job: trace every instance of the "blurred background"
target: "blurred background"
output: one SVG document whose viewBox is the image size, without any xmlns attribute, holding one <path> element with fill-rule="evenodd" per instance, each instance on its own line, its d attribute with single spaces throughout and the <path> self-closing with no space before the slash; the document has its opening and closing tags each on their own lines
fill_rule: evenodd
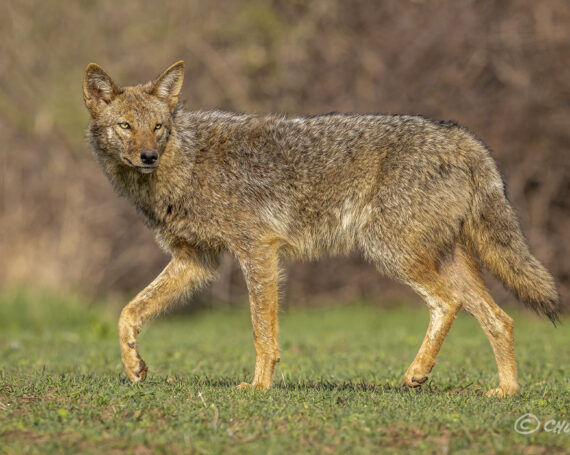
<svg viewBox="0 0 570 455">
<path fill-rule="evenodd" d="M 182 98 L 187 108 L 301 114 L 335 111 L 352 112 L 418 113 L 437 119 L 452 119 L 468 127 L 489 145 L 506 180 L 509 197 L 516 208 L 534 254 L 554 273 L 565 303 L 570 295 L 569 273 L 570 241 L 570 10 L 567 0 L 531 1 L 386 0 L 240 1 L 231 0 L 141 2 L 26 0 L 3 4 L 0 24 L 0 287 L 21 287 L 79 293 L 88 299 L 131 296 L 152 280 L 168 261 L 127 201 L 117 197 L 86 146 L 84 132 L 89 118 L 82 99 L 83 68 L 92 60 L 105 68 L 118 83 L 128 85 L 149 80 L 179 58 L 187 62 Z M 420 300 L 405 287 L 380 277 L 375 269 L 357 257 L 328 259 L 315 264 L 288 263 L 283 305 L 288 306 L 367 299 L 379 303 Z M 200 294 L 194 302 L 210 304 L 242 301 L 246 294 L 242 276 L 233 258 L 227 257 L 222 260 L 219 280 Z M 513 299 L 495 280 L 488 280 L 498 303 L 509 303 Z"/>
</svg>

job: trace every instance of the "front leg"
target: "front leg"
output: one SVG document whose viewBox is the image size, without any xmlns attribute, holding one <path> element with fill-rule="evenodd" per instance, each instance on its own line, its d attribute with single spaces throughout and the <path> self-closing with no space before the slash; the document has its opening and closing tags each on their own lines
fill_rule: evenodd
<svg viewBox="0 0 570 455">
<path fill-rule="evenodd" d="M 147 368 L 145 363 L 137 352 L 136 338 L 145 322 L 150 318 L 174 303 L 189 295 L 192 290 L 206 283 L 213 275 L 213 263 L 197 253 L 191 256 L 174 257 L 171 261 L 154 281 L 136 296 L 121 312 L 118 325 L 123 364 L 128 378 L 134 383 L 142 381 L 146 378 Z"/>
<path fill-rule="evenodd" d="M 279 360 L 278 331 L 277 313 L 278 309 L 278 261 L 276 249 L 273 245 L 264 245 L 255 247 L 240 257 L 240 262 L 247 284 L 249 292 L 254 344 L 256 353 L 255 370 L 252 384 L 244 383 L 240 384 L 239 389 L 252 387 L 265 390 L 269 388 L 272 383 L 275 365 Z"/>
</svg>

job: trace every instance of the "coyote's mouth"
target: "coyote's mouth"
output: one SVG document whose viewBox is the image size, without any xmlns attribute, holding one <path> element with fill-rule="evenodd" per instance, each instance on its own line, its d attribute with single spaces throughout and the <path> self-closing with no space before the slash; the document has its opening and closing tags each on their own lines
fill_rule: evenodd
<svg viewBox="0 0 570 455">
<path fill-rule="evenodd" d="M 141 173 L 146 174 L 152 173 L 156 168 L 158 166 L 136 166 L 137 170 L 139 170 Z"/>
<path fill-rule="evenodd" d="M 134 164 L 131 160 L 126 157 L 122 157 L 125 163 L 132 167 L 136 169 L 140 172 L 144 174 L 148 174 L 153 172 L 157 167 L 157 164 L 149 165 L 138 165 Z"/>
</svg>

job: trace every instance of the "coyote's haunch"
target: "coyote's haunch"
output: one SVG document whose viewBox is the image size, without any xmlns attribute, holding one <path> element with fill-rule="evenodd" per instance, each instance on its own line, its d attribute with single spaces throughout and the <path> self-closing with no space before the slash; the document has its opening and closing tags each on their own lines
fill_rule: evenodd
<svg viewBox="0 0 570 455">
<path fill-rule="evenodd" d="M 357 249 L 382 272 L 409 285 L 426 300 L 431 320 L 418 354 L 402 378 L 406 387 L 420 387 L 427 379 L 441 345 L 461 306 L 476 317 L 491 343 L 498 365 L 500 384 L 487 395 L 510 396 L 518 391 L 513 343 L 513 320 L 494 303 L 480 277 L 478 260 L 491 271 L 527 305 L 556 322 L 561 304 L 552 277 L 530 252 L 504 191 L 504 184 L 485 144 L 453 122 L 435 122 L 419 116 L 333 114 L 299 117 L 244 115 L 213 111 L 186 111 L 177 103 L 183 80 L 183 62 L 177 62 L 151 82 L 131 87 L 119 87 L 102 68 L 92 63 L 86 69 L 83 87 L 85 103 L 91 115 L 88 136 L 95 155 L 118 192 L 131 200 L 163 249 L 173 257 L 162 273 L 124 308 L 118 321 L 122 358 L 128 377 L 135 382 L 144 380 L 148 369 L 136 349 L 136 337 L 146 320 L 214 278 L 218 255 L 225 250 L 237 257 L 248 285 L 256 354 L 255 371 L 251 386 L 266 389 L 271 386 L 275 363 L 279 360 L 277 312 L 279 257 L 316 258 L 326 253 L 344 254 Z"/>
</svg>

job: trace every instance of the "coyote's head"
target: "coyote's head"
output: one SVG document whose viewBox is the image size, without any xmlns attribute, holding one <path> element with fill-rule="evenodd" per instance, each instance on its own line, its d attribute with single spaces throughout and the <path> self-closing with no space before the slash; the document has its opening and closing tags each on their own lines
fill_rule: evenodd
<svg viewBox="0 0 570 455">
<path fill-rule="evenodd" d="M 172 125 L 172 113 L 177 104 L 183 80 L 184 63 L 180 61 L 170 67 L 154 80 L 145 84 L 129 87 L 119 87 L 102 68 L 93 63 L 88 65 L 85 72 L 83 87 L 85 104 L 92 117 L 91 134 L 99 149 L 126 166 L 135 168 L 142 173 L 150 173 L 156 169 L 169 137 Z"/>
</svg>

